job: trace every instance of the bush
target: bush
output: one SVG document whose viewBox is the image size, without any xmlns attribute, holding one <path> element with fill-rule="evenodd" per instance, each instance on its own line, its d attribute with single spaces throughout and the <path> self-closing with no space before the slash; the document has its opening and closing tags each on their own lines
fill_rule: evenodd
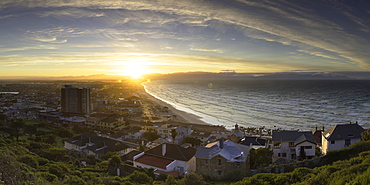
<svg viewBox="0 0 370 185">
<path fill-rule="evenodd" d="M 38 168 L 38 164 L 39 166 L 38 162 L 37 157 L 36 157 L 32 155 L 26 154 L 28 155 L 25 155 L 19 158 L 18 161 L 26 164 L 29 166 L 31 166 L 33 168 Z"/>
<path fill-rule="evenodd" d="M 238 181 L 243 179 L 243 178 L 248 176 L 249 175 L 248 172 L 239 170 L 234 170 L 232 171 L 227 173 L 223 175 L 221 179 L 225 181 Z"/>
<path fill-rule="evenodd" d="M 147 173 L 136 171 L 133 172 L 133 173 L 127 176 L 127 178 L 131 180 L 132 182 L 140 184 L 151 184 L 153 181 L 153 179 L 146 174 Z"/>
<path fill-rule="evenodd" d="M 36 173 L 36 175 L 37 177 L 42 178 L 48 181 L 49 182 L 53 182 L 57 180 L 58 178 L 57 176 L 48 172 L 40 172 Z"/>
<path fill-rule="evenodd" d="M 64 184 L 75 185 L 87 185 L 87 183 L 81 178 L 77 176 L 70 176 L 66 178 L 63 182 Z"/>
<path fill-rule="evenodd" d="M 207 184 L 204 180 L 202 176 L 194 173 L 189 173 L 187 174 L 186 174 L 184 178 L 179 181 L 179 184 L 184 185 L 205 185 Z"/>
</svg>

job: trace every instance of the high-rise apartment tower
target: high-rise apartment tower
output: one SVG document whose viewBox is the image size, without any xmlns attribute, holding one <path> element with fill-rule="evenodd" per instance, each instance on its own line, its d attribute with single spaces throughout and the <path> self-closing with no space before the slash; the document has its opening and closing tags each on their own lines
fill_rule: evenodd
<svg viewBox="0 0 370 185">
<path fill-rule="evenodd" d="M 75 113 L 86 114 L 90 113 L 90 89 L 88 88 L 79 88 L 73 87 L 70 85 L 65 85 L 65 87 L 61 89 L 61 97 L 62 111 L 68 113 Z"/>
</svg>

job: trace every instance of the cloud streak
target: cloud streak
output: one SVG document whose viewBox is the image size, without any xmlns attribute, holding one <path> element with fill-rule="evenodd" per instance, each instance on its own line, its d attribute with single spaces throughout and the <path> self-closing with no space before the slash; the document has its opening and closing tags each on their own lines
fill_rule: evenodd
<svg viewBox="0 0 370 185">
<path fill-rule="evenodd" d="M 209 0 L 191 0 L 185 1 L 165 0 L 153 1 L 149 0 L 103 1 L 94 0 L 90 1 L 79 0 L 73 1 L 45 0 L 32 1 L 22 0 L 5 0 L 0 2 L 0 11 L 5 9 L 8 13 L 0 16 L 1 20 L 9 20 L 10 30 L 14 30 L 18 33 L 22 33 L 23 42 L 14 43 L 14 46 L 0 49 L 0 53 L 32 50 L 38 48 L 40 44 L 59 50 L 55 52 L 65 56 L 72 56 L 76 52 L 81 52 L 81 56 L 96 52 L 101 56 L 108 54 L 113 55 L 121 51 L 154 54 L 147 59 L 159 62 L 155 54 L 162 54 L 160 59 L 171 60 L 178 66 L 166 62 L 175 72 L 187 69 L 186 63 L 193 64 L 195 60 L 198 66 L 207 70 L 216 70 L 223 69 L 222 65 L 234 64 L 244 71 L 266 71 L 301 70 L 305 71 L 316 70 L 322 71 L 331 70 L 349 69 L 354 71 L 370 70 L 370 53 L 367 48 L 370 44 L 369 31 L 369 11 L 364 8 L 369 3 L 363 2 L 353 3 L 334 1 L 303 2 L 278 0 L 274 1 L 222 0 L 213 1 Z M 14 20 L 26 21 L 28 17 L 33 17 L 36 25 L 15 25 Z M 0 39 L 9 42 L 4 36 Z M 46 58 L 53 56 L 45 53 Z M 122 60 L 130 57 L 123 55 Z M 110 60 L 104 57 L 100 60 Z M 6 34 L 12 34 L 9 30 Z"/>
</svg>

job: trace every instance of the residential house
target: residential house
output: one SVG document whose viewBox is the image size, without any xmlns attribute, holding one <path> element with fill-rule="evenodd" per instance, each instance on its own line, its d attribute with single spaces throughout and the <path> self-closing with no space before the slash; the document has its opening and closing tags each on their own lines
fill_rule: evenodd
<svg viewBox="0 0 370 185">
<path fill-rule="evenodd" d="M 208 141 L 212 136 L 212 133 L 208 132 L 205 132 L 193 131 L 190 135 L 189 137 L 192 137 L 200 140 L 204 143 Z"/>
<path fill-rule="evenodd" d="M 132 150 L 132 151 L 122 156 L 121 159 L 123 163 L 127 163 L 133 165 L 133 160 L 134 156 L 139 155 L 137 154 L 143 153 L 137 150 Z"/>
<path fill-rule="evenodd" d="M 171 131 L 176 128 L 171 126 L 172 125 L 166 124 L 164 124 L 160 126 L 157 128 L 157 132 L 160 136 L 161 135 L 162 138 L 166 138 L 171 137 Z"/>
<path fill-rule="evenodd" d="M 246 135 L 241 131 L 240 132 L 239 127 L 237 123 L 234 127 L 235 127 L 228 136 L 228 138 L 229 140 L 234 142 L 236 143 Z"/>
<path fill-rule="evenodd" d="M 266 140 L 268 139 L 252 136 L 245 136 L 245 137 L 241 139 L 238 143 L 244 145 L 249 146 L 255 149 L 262 148 L 268 148 L 269 140 Z"/>
<path fill-rule="evenodd" d="M 151 125 L 146 125 L 143 127 L 141 132 L 156 132 L 156 133 L 164 138 L 166 138 L 171 136 L 171 131 L 176 128 L 166 123 L 162 123 L 158 122 L 157 123 L 149 124 Z"/>
<path fill-rule="evenodd" d="M 95 114 L 90 114 L 86 119 L 85 125 L 91 128 L 96 128 L 99 122 L 104 119 L 110 115 L 112 114 L 108 113 L 110 114 L 106 113 L 93 113 Z"/>
<path fill-rule="evenodd" d="M 109 130 L 119 130 L 125 127 L 125 124 L 126 122 L 123 116 L 118 114 L 112 114 L 110 115 L 98 122 L 97 127 L 98 128 Z"/>
<path fill-rule="evenodd" d="M 196 161 L 196 173 L 209 175 L 215 177 L 220 177 L 225 174 L 232 171 L 237 169 L 243 171 L 247 171 L 250 169 L 249 156 L 250 147 L 232 142 L 233 141 L 225 141 L 221 140 L 217 142 L 211 143 L 204 147 L 198 147 L 195 155 Z"/>
<path fill-rule="evenodd" d="M 316 142 L 313 137 L 312 132 L 308 131 L 306 132 L 294 130 L 288 131 L 285 130 L 281 131 L 277 131 L 272 133 L 273 155 L 273 162 L 278 163 L 285 163 L 293 160 L 300 159 L 313 158 L 315 155 Z"/>
<path fill-rule="evenodd" d="M 354 143 L 361 141 L 361 135 L 364 130 L 356 121 L 353 125 L 350 121 L 349 124 L 339 124 L 323 132 L 322 137 L 322 150 L 323 154 L 327 154 L 327 151 L 340 149 L 348 146 Z"/>
<path fill-rule="evenodd" d="M 87 133 L 83 133 L 79 136 L 64 140 L 64 148 L 65 148 L 69 150 L 77 150 L 77 151 L 86 153 L 88 155 L 95 155 L 104 154 L 110 152 L 119 152 L 121 155 L 129 152 L 137 148 L 138 146 L 137 144 L 121 141 L 99 136 L 93 134 Z"/>
<path fill-rule="evenodd" d="M 145 152 L 140 153 L 133 158 L 135 168 L 136 167 L 147 168 L 147 169 L 151 168 L 154 169 L 154 173 L 159 174 L 165 174 L 174 176 L 178 176 L 185 173 L 190 172 L 195 172 L 195 159 L 194 155 L 197 149 L 190 147 L 182 147 L 178 145 L 172 144 L 167 144 L 163 143 Z"/>
<path fill-rule="evenodd" d="M 177 136 L 175 137 L 174 144 L 176 144 L 181 145 L 184 138 L 188 136 L 192 133 L 192 129 L 188 127 L 182 127 L 178 126 L 180 127 L 176 127 Z"/>
</svg>

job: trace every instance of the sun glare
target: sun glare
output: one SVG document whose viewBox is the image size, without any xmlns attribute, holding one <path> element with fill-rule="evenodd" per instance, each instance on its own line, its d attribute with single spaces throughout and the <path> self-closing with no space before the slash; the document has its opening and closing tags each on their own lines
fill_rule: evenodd
<svg viewBox="0 0 370 185">
<path fill-rule="evenodd" d="M 146 74 L 150 73 L 150 71 L 146 68 L 144 67 L 146 66 L 139 62 L 128 62 L 130 63 L 126 63 L 123 67 L 123 75 L 130 76 L 128 77 L 134 78 L 136 79 L 141 77 Z"/>
</svg>

